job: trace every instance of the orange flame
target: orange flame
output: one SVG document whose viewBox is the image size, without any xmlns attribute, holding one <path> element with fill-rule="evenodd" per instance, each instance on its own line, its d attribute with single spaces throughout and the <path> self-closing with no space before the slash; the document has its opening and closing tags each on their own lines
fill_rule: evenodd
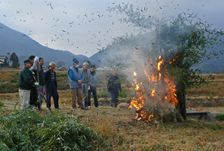
<svg viewBox="0 0 224 151">
<path fill-rule="evenodd" d="M 138 86 L 140 85 L 136 84 L 135 90 L 138 91 L 140 87 Z"/>
<path fill-rule="evenodd" d="M 161 67 L 164 65 L 164 61 L 162 57 L 163 56 L 159 56 L 157 60 L 157 62 L 155 66 L 156 72 L 154 73 L 148 74 L 147 70 L 145 68 L 144 73 L 149 84 L 152 84 L 156 87 L 149 92 L 151 97 L 154 97 L 159 92 L 158 81 L 159 83 L 161 79 L 162 80 L 165 82 L 166 91 L 166 95 L 161 96 L 161 100 L 162 100 L 166 101 L 170 103 L 174 106 L 176 107 L 178 103 L 178 101 L 176 93 L 176 86 L 172 79 L 169 78 L 167 73 L 168 73 L 166 69 Z M 136 119 L 140 120 L 149 121 L 153 120 L 154 119 L 154 115 L 151 113 L 145 110 L 144 107 L 146 99 L 145 96 L 149 96 L 150 95 L 145 95 L 144 87 L 141 82 L 140 84 L 137 80 L 137 73 L 135 72 L 133 72 L 134 80 L 135 93 L 136 93 L 135 97 L 131 100 L 129 107 L 129 109 L 131 108 L 135 108 L 136 112 Z"/>
<path fill-rule="evenodd" d="M 160 71 L 161 71 L 161 67 L 164 62 L 161 56 L 159 56 L 157 66 L 157 70 Z"/>
<path fill-rule="evenodd" d="M 164 98 L 170 102 L 168 103 L 170 103 L 174 106 L 176 107 L 178 103 L 178 101 L 176 93 L 176 84 L 175 86 L 174 82 L 167 78 L 164 79 L 164 80 L 167 85 L 167 96 Z"/>
<path fill-rule="evenodd" d="M 148 112 L 143 110 L 144 104 L 145 106 L 145 101 L 144 92 L 142 88 L 140 87 L 142 86 L 141 83 L 137 83 L 136 81 L 138 80 L 135 80 L 135 86 L 136 96 L 132 99 L 128 108 L 131 109 L 131 108 L 135 108 L 136 112 L 136 119 L 139 120 L 150 121 L 152 120 L 154 116 Z M 135 75 L 137 76 L 136 72 L 135 74 L 132 75 L 136 76 Z"/>
<path fill-rule="evenodd" d="M 151 96 L 154 97 L 156 94 L 156 90 L 154 88 L 151 92 Z"/>
</svg>

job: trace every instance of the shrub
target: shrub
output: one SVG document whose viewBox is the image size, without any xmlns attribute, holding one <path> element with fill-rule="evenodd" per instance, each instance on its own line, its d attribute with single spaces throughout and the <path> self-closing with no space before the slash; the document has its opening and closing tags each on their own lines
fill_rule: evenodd
<svg viewBox="0 0 224 151">
<path fill-rule="evenodd" d="M 4 102 L 3 104 L 0 100 L 0 109 L 4 106 Z"/>
<path fill-rule="evenodd" d="M 97 92 L 97 96 L 100 97 L 104 98 L 109 97 L 109 95 L 107 91 L 105 90 L 101 91 L 99 91 Z"/>
<path fill-rule="evenodd" d="M 220 114 L 222 115 L 218 115 L 217 118 L 218 120 L 223 121 L 224 121 L 224 114 Z"/>
<path fill-rule="evenodd" d="M 73 150 L 77 151 L 86 150 L 84 151 L 93 150 L 99 150 L 99 146 L 103 146 L 104 142 L 100 135 L 98 137 L 97 133 L 92 130 L 79 122 L 77 119 L 64 115 L 60 115 L 56 113 L 45 115 L 47 116 L 42 116 L 38 113 L 34 111 L 26 110 L 28 111 L 18 111 L 10 115 L 0 116 L 0 150 L 25 150 L 29 151 L 36 150 L 50 151 L 63 150 Z"/>
<path fill-rule="evenodd" d="M 127 98 L 128 96 L 126 90 L 121 89 L 123 90 L 119 93 L 119 97 L 123 98 Z"/>
</svg>

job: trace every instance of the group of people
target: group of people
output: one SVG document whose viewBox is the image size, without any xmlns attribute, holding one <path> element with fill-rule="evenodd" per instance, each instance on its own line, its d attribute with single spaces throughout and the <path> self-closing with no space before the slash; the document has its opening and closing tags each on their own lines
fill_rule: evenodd
<svg viewBox="0 0 224 151">
<path fill-rule="evenodd" d="M 59 109 L 59 97 L 57 87 L 57 78 L 55 70 L 57 65 L 53 62 L 50 62 L 47 71 L 44 71 L 43 67 L 44 63 L 44 58 L 39 58 L 35 56 L 31 56 L 26 60 L 24 62 L 24 69 L 21 71 L 19 79 L 19 92 L 21 104 L 21 109 L 32 108 L 38 108 L 40 111 L 42 107 L 42 101 L 45 100 L 46 102 L 47 109 L 51 111 L 51 97 L 53 97 L 55 109 Z M 94 106 L 97 107 L 99 106 L 98 102 L 97 93 L 97 83 L 98 85 L 96 74 L 96 66 L 92 65 L 88 62 L 84 62 L 81 66 L 78 60 L 75 57 L 73 60 L 73 66 L 70 67 L 67 72 L 68 80 L 72 95 L 72 108 L 76 109 L 77 107 L 83 109 L 89 109 L 91 105 L 91 95 L 93 95 L 94 102 Z M 110 76 L 108 81 L 107 88 L 111 95 L 111 106 L 116 107 L 117 105 L 119 92 L 121 91 L 121 84 L 119 78 L 114 70 L 111 76 Z"/>
<path fill-rule="evenodd" d="M 73 66 L 71 66 L 68 70 L 68 77 L 69 85 L 71 90 L 72 96 L 72 108 L 74 109 L 78 107 L 82 109 L 88 109 L 91 105 L 90 98 L 91 100 L 91 94 L 93 94 L 94 102 L 95 107 L 98 107 L 97 91 L 96 89 L 97 85 L 96 72 L 96 67 L 93 65 L 89 66 L 91 65 L 87 62 L 84 62 L 82 66 L 82 69 L 80 69 L 80 65 L 79 61 L 75 58 L 73 60 Z"/>
<path fill-rule="evenodd" d="M 51 110 L 51 97 L 53 97 L 54 101 L 54 106 L 57 110 L 59 108 L 59 104 L 58 99 L 59 101 L 59 96 L 57 90 L 57 82 L 56 73 L 55 71 L 56 65 L 54 62 L 50 62 L 49 65 L 48 70 L 45 72 L 43 68 L 44 63 L 44 59 L 40 57 L 39 59 L 38 57 L 31 55 L 28 59 L 24 61 L 24 69 L 20 72 L 19 81 L 19 93 L 21 105 L 21 109 L 24 109 L 32 107 L 32 108 L 37 107 L 40 111 L 42 106 L 42 101 L 45 100 L 47 105 L 47 109 Z"/>
</svg>

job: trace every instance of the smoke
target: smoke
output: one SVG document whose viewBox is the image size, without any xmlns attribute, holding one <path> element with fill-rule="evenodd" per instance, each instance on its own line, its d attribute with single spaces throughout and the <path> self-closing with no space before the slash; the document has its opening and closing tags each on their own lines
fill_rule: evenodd
<svg viewBox="0 0 224 151">
<path fill-rule="evenodd" d="M 163 55 L 165 51 L 161 49 L 161 50 L 158 49 L 157 40 L 158 35 L 156 31 L 152 31 L 144 34 L 140 34 L 136 36 L 128 36 L 122 37 L 115 39 L 113 43 L 99 53 L 101 57 L 99 66 L 115 67 L 126 76 L 128 81 L 131 83 L 135 80 L 142 84 L 141 89 L 144 89 L 145 105 L 149 110 L 154 111 L 159 109 L 161 112 L 161 109 L 163 113 L 173 111 L 174 107 L 170 104 L 161 99 L 161 97 L 165 96 L 167 92 L 165 84 L 159 80 L 157 83 L 149 83 L 146 75 L 150 76 L 155 75 L 157 71 L 156 66 L 159 55 Z M 151 97 L 151 92 L 154 88 L 156 91 L 156 97 Z M 137 73 L 136 80 L 133 75 L 133 71 Z"/>
<path fill-rule="evenodd" d="M 170 34 L 172 32 L 179 32 L 177 31 L 165 31 L 167 27 L 166 28 L 166 23 L 171 23 L 166 21 L 160 16 L 152 16 L 147 7 L 135 7 L 131 4 L 120 4 L 109 8 L 108 11 L 115 13 L 119 13 L 125 15 L 120 18 L 120 21 L 129 24 L 133 25 L 139 29 L 139 34 L 136 35 L 128 34 L 122 37 L 115 38 L 113 42 L 105 48 L 101 49 L 101 50 L 98 54 L 94 56 L 95 60 L 93 62 L 101 66 L 110 66 L 108 67 L 116 66 L 128 72 L 128 77 L 130 77 L 129 73 L 135 71 L 143 69 L 149 58 L 155 64 L 156 59 L 159 55 L 163 55 L 169 51 L 173 50 L 177 51 L 174 41 L 179 37 L 175 37 Z M 166 38 L 168 39 L 162 39 L 162 37 Z"/>
<path fill-rule="evenodd" d="M 94 57 L 98 59 L 95 63 L 96 63 L 100 66 L 115 67 L 119 69 L 122 73 L 126 75 L 129 82 L 132 83 L 134 88 L 136 84 L 141 88 L 141 93 L 137 92 L 134 100 L 138 100 L 138 97 L 143 97 L 145 102 L 144 105 L 147 109 L 149 111 L 154 113 L 159 112 L 158 114 L 162 113 L 166 113 L 173 112 L 176 106 L 175 89 L 176 89 L 174 79 L 172 79 L 168 76 L 165 77 L 165 69 L 161 69 L 161 71 L 158 71 L 158 66 L 159 56 L 162 56 L 164 60 L 163 65 L 169 63 L 169 61 L 172 57 L 178 50 L 177 42 L 179 44 L 180 35 L 183 35 L 191 29 L 185 27 L 180 24 L 176 24 L 176 26 L 170 26 L 171 22 L 168 22 L 163 20 L 159 20 L 155 17 L 142 15 L 139 11 L 134 9 L 132 5 L 126 5 L 123 7 L 119 6 L 110 9 L 110 11 L 116 11 L 127 14 L 125 18 L 121 19 L 122 22 L 131 23 L 135 26 L 139 27 L 140 29 L 144 29 L 144 33 L 140 32 L 139 34 L 135 35 L 127 35 L 114 39 L 113 43 L 109 45 L 103 49 Z M 132 72 L 136 72 L 137 74 L 135 77 Z M 164 78 L 169 79 L 165 81 Z M 174 89 L 173 93 L 171 89 Z M 156 79 L 151 79 L 154 77 Z"/>
<path fill-rule="evenodd" d="M 129 23 L 139 28 L 140 32 L 136 36 L 128 35 L 114 39 L 113 43 L 100 51 L 96 56 L 99 65 L 104 66 L 115 67 L 121 70 L 136 87 L 136 91 L 142 88 L 141 92 L 137 92 L 134 101 L 135 103 L 138 98 L 144 98 L 145 102 L 145 106 L 150 106 L 152 111 L 159 109 L 162 112 L 173 112 L 178 103 L 177 96 L 177 90 L 176 85 L 181 81 L 177 78 L 183 78 L 186 85 L 190 83 L 189 77 L 196 81 L 192 75 L 196 75 L 194 69 L 192 70 L 193 65 L 198 64 L 203 58 L 211 47 L 211 45 L 217 44 L 223 42 L 222 37 L 223 33 L 212 29 L 193 14 L 188 14 L 184 13 L 176 16 L 172 19 L 160 17 L 155 17 L 141 13 L 143 8 L 134 8 L 134 5 L 125 4 L 123 6 L 119 5 L 109 9 L 109 11 L 122 13 L 126 15 L 120 19 L 122 22 Z M 133 72 L 137 72 L 137 76 L 133 76 Z M 172 68 L 172 75 L 170 72 L 169 68 Z M 222 40 L 217 43 L 217 39 Z M 143 97 L 138 95 L 143 93 Z M 162 63 L 159 64 L 160 60 Z"/>
</svg>

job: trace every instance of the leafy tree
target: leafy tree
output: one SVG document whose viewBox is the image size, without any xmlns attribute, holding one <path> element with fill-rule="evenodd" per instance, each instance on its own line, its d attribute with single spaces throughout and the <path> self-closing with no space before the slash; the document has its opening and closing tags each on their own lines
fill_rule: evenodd
<svg viewBox="0 0 224 151">
<path fill-rule="evenodd" d="M 19 67 L 19 59 L 15 52 L 13 52 L 10 56 L 10 62 L 12 62 L 11 67 L 15 68 Z"/>
<path fill-rule="evenodd" d="M 186 14 L 184 13 L 179 15 L 174 19 L 170 21 L 160 20 L 153 18 L 149 15 L 146 15 L 141 12 L 139 8 L 134 8 L 134 6 L 129 4 L 119 5 L 109 9 L 111 11 L 116 11 L 125 14 L 125 17 L 120 20 L 126 23 L 132 23 L 133 25 L 143 29 L 155 30 L 156 33 L 155 44 L 153 47 L 151 54 L 163 55 L 166 63 L 164 68 L 168 69 L 168 74 L 175 80 L 177 88 L 177 95 L 179 102 L 178 108 L 180 113 L 185 120 L 186 118 L 186 105 L 185 107 L 186 99 L 185 100 L 186 93 L 186 88 L 198 86 L 206 81 L 200 74 L 200 70 L 194 67 L 198 64 L 213 57 L 218 57 L 218 55 L 223 53 L 224 33 L 222 29 L 217 29 L 199 19 L 198 17 L 193 14 Z"/>
<path fill-rule="evenodd" d="M 189 16 L 183 15 L 179 15 L 176 19 L 171 22 L 171 24 L 163 24 L 160 30 L 161 30 L 158 34 L 160 38 L 159 40 L 161 41 L 160 46 L 162 48 L 170 51 L 165 51 L 164 54 L 166 56 L 167 66 L 170 76 L 174 77 L 177 87 L 177 97 L 180 102 L 178 107 L 180 112 L 184 119 L 186 119 L 186 111 L 185 100 L 186 88 L 192 87 L 200 85 L 206 81 L 200 74 L 200 70 L 193 67 L 197 64 L 212 57 L 216 56 L 222 51 L 221 47 L 222 48 L 224 37 L 223 31 L 213 28 L 206 23 L 201 21 L 196 18 L 189 18 Z"/>
</svg>

